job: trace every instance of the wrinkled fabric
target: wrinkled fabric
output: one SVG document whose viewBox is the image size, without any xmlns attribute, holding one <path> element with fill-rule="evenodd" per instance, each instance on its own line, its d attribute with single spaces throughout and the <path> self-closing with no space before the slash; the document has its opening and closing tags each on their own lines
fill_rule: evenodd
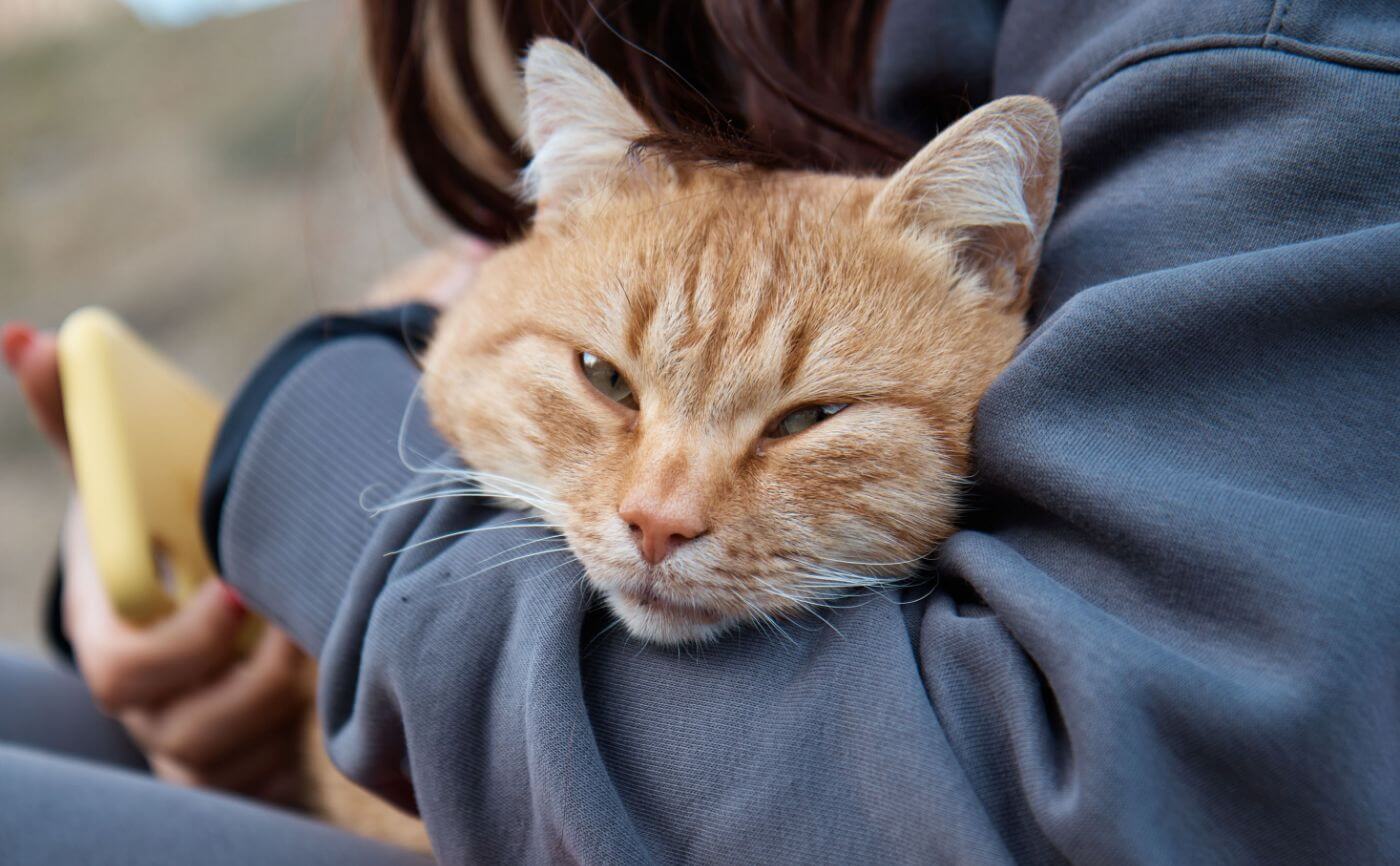
<svg viewBox="0 0 1400 866">
<path fill-rule="evenodd" d="M 926 587 L 859 598 L 780 637 L 747 631 L 687 652 L 630 642 L 579 590 L 580 566 L 536 529 L 500 528 L 393 551 L 463 529 L 498 526 L 518 516 L 451 498 L 371 512 L 419 489 L 427 466 L 453 460 L 415 400 L 416 369 L 405 353 L 379 338 L 341 339 L 305 359 L 272 394 L 253 427 L 232 478 L 220 532 L 226 578 L 321 657 L 320 705 L 333 758 L 358 781 L 401 803 L 416 802 L 444 862 L 781 863 L 1380 863 L 1400 861 L 1400 72 L 1400 10 L 1393 3 L 1008 3 L 990 63 L 993 94 L 1041 92 L 1064 110 L 1065 183 L 1038 280 L 1033 333 L 981 404 L 976 432 L 977 481 L 963 529 L 948 541 Z M 883 64 L 883 87 L 898 88 L 917 64 Z"/>
<path fill-rule="evenodd" d="M 90 864 L 138 864 L 142 866 L 243 866 L 247 864 L 294 864 L 308 866 L 424 866 L 430 859 L 361 838 L 293 813 L 223 793 L 196 790 L 156 780 L 147 771 L 146 762 L 119 724 L 99 712 L 79 677 L 68 668 L 0 647 L 0 863 L 10 866 L 76 866 Z"/>
</svg>

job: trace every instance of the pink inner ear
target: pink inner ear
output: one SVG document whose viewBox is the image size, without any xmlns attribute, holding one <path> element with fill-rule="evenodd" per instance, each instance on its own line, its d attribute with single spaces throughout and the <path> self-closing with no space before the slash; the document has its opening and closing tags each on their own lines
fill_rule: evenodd
<svg viewBox="0 0 1400 866">
<path fill-rule="evenodd" d="M 1026 227 L 1017 226 L 976 227 L 964 230 L 956 254 L 963 266 L 984 276 L 990 293 L 1010 306 L 1017 306 L 1027 300 L 1025 296 L 1038 263 L 1039 244 Z"/>
</svg>

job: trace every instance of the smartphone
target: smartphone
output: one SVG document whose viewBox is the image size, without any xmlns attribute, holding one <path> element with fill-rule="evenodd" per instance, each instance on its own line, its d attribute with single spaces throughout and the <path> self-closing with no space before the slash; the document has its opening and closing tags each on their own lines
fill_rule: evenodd
<svg viewBox="0 0 1400 866">
<path fill-rule="evenodd" d="M 202 480 L 223 413 L 221 402 L 106 310 L 89 307 L 70 314 L 58 333 L 58 349 L 63 405 L 77 488 L 89 530 L 96 565 L 115 609 L 126 620 L 142 625 L 165 616 L 214 572 L 198 518 Z"/>
</svg>

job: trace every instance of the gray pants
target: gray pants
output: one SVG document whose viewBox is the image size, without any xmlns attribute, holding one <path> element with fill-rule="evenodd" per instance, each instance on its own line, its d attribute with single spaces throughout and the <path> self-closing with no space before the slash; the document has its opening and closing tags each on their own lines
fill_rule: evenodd
<svg viewBox="0 0 1400 866">
<path fill-rule="evenodd" d="M 0 650 L 0 862 L 7 864 L 272 864 L 423 864 L 424 858 L 350 835 L 299 816 L 236 797 L 176 787 L 148 776 L 142 757 L 118 725 L 98 712 L 81 681 L 72 672 L 52 663 Z"/>
</svg>

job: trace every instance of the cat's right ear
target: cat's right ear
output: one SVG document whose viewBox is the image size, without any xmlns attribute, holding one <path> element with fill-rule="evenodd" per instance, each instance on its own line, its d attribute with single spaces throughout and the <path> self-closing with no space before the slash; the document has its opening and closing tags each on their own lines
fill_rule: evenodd
<svg viewBox="0 0 1400 866">
<path fill-rule="evenodd" d="M 1018 96 L 999 99 L 967 115 L 930 142 L 887 182 L 871 206 L 871 216 L 891 224 L 935 248 L 953 253 L 971 283 L 1005 305 L 1015 307 L 1026 303 L 1030 281 L 1039 260 L 1041 243 L 1055 207 L 1060 177 L 1060 132 L 1057 114 L 1051 105 L 1038 97 Z"/>
<path fill-rule="evenodd" d="M 523 194 L 542 214 L 563 209 L 573 200 L 598 188 L 607 179 L 624 170 L 631 143 L 655 132 L 603 71 L 575 49 L 556 39 L 540 39 L 532 44 L 524 63 L 526 142 L 533 156 L 522 177 Z"/>
</svg>

